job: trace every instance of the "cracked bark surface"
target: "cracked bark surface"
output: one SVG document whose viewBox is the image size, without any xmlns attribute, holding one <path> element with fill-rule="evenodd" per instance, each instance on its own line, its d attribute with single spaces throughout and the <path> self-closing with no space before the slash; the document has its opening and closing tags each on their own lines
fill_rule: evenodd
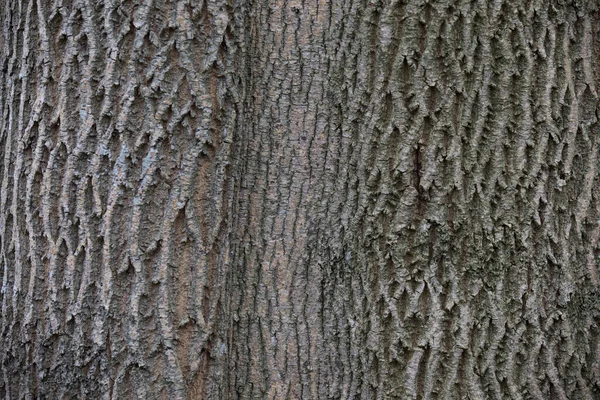
<svg viewBox="0 0 600 400">
<path fill-rule="evenodd" d="M 4 0 L 0 8 L 0 283 L 0 396 L 6 399 L 253 399 L 600 399 L 600 197 L 598 99 L 600 68 L 600 16 L 596 1 L 421 0 L 267 1 Z"/>
</svg>

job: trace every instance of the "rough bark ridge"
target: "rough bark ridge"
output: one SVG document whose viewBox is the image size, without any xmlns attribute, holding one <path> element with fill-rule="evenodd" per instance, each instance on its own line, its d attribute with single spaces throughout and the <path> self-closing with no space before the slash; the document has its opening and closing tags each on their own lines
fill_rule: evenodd
<svg viewBox="0 0 600 400">
<path fill-rule="evenodd" d="M 195 2 L 45 1 L 4 1 L 0 101 L 2 109 L 1 142 L 4 160 L 1 167 L 0 228 L 2 266 L 1 393 L 6 399 L 27 396 L 48 398 L 123 398 L 184 398 L 187 394 L 216 393 L 217 376 L 208 374 L 210 354 L 217 358 L 223 342 L 215 335 L 228 252 L 229 193 L 232 182 L 229 166 L 240 97 L 232 70 L 237 66 L 231 31 L 243 14 L 223 2 Z"/>
<path fill-rule="evenodd" d="M 7 398 L 247 398 L 600 399 L 600 276 L 600 197 L 598 101 L 600 22 L 596 2 L 541 0 L 523 2 L 474 0 L 221 1 L 5 0 L 1 8 L 0 59 L 0 282 L 0 396 Z"/>
</svg>

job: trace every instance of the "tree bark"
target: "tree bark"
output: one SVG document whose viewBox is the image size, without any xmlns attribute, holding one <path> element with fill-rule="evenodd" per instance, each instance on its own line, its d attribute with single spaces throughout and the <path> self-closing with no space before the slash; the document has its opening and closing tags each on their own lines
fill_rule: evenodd
<svg viewBox="0 0 600 400">
<path fill-rule="evenodd" d="M 0 396 L 6 399 L 322 399 L 600 399 L 600 162 L 597 83 L 600 76 L 600 14 L 594 0 L 496 0 L 192 1 L 152 0 L 5 0 L 1 7 L 0 60 L 0 309 Z"/>
</svg>

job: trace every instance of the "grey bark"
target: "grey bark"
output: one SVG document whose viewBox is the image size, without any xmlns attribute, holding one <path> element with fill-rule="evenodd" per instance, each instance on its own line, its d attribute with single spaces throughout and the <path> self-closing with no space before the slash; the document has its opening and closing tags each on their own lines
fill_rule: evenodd
<svg viewBox="0 0 600 400">
<path fill-rule="evenodd" d="M 600 15 L 595 1 L 423 0 L 266 1 L 76 0 L 5 0 L 0 7 L 0 264 L 0 396 L 6 399 L 328 399 L 600 399 L 600 198 L 598 94 L 600 71 Z"/>
</svg>

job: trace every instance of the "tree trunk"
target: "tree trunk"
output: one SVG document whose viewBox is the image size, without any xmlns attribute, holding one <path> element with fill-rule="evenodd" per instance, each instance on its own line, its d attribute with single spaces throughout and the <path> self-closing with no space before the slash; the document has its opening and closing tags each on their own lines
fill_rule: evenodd
<svg viewBox="0 0 600 400">
<path fill-rule="evenodd" d="M 600 76 L 600 14 L 594 0 L 433 0 L 255 1 L 91 0 L 4 0 L 1 10 L 0 57 L 0 304 L 0 395 L 5 399 L 537 399 L 600 399 L 600 139 L 598 83 Z"/>
</svg>

